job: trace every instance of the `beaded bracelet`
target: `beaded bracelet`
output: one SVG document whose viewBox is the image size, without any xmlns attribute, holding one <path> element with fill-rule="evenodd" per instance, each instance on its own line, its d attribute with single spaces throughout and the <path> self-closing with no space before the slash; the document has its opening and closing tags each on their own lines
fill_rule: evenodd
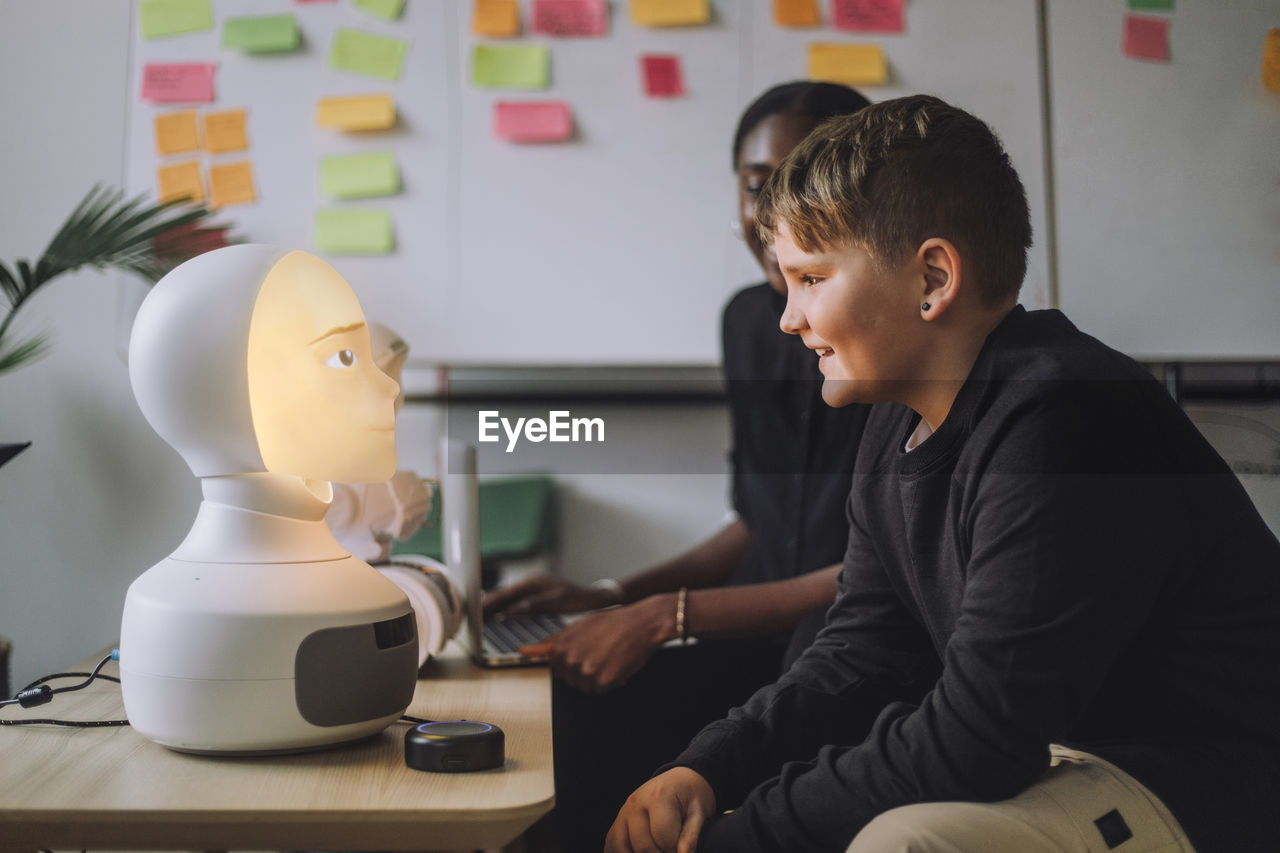
<svg viewBox="0 0 1280 853">
<path fill-rule="evenodd" d="M 683 644 L 686 640 L 686 625 L 685 627 L 687 597 L 688 591 L 687 587 L 682 587 L 678 590 L 675 621 L 676 633 L 678 638 Z"/>
</svg>

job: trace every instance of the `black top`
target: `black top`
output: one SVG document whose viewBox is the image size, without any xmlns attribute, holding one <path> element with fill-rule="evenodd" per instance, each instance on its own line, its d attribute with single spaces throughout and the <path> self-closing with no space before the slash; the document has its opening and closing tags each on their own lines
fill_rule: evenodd
<svg viewBox="0 0 1280 853">
<path fill-rule="evenodd" d="M 859 405 L 834 410 L 822 401 L 817 357 L 797 336 L 785 334 L 778 327 L 786 299 L 765 283 L 740 290 L 725 307 L 722 319 L 723 368 L 732 426 L 733 506 L 751 533 L 749 549 L 729 580 L 736 586 L 790 578 L 840 562 L 848 538 L 844 507 L 857 450 L 870 407 Z"/>
<path fill-rule="evenodd" d="M 919 417 L 902 406 L 877 406 L 867 427 L 849 501 L 850 535 L 837 601 L 815 643 L 779 681 L 701 732 L 675 763 L 692 767 L 711 781 L 719 809 L 738 809 L 707 824 L 699 850 L 842 850 L 869 819 L 895 806 L 931 800 L 999 801 L 1022 791 L 1047 769 L 1050 742 L 1097 753 L 1133 775 L 1164 800 L 1200 852 L 1275 850 L 1280 838 L 1280 547 L 1231 471 L 1154 379 L 1137 364 L 1076 330 L 1059 312 L 1016 309 L 993 331 L 940 430 L 908 455 L 903 448 Z"/>
</svg>

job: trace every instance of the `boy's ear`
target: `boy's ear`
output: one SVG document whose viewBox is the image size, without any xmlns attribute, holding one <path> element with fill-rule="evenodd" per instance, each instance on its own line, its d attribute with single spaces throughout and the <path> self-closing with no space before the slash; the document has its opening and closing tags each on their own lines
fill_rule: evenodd
<svg viewBox="0 0 1280 853">
<path fill-rule="evenodd" d="M 944 238 L 930 238 L 922 243 L 917 252 L 917 258 L 924 269 L 924 290 L 921 308 L 923 318 L 929 320 L 941 315 L 949 308 L 963 287 L 963 273 L 961 257 L 954 244 Z"/>
</svg>

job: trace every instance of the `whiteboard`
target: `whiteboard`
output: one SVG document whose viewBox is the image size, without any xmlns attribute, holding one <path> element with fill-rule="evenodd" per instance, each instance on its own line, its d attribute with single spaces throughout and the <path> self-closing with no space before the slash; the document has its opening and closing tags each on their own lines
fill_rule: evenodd
<svg viewBox="0 0 1280 853">
<path fill-rule="evenodd" d="M 1280 94 L 1264 91 L 1259 75 L 1263 43 L 1268 28 L 1280 26 L 1280 3 L 1275 0 L 1178 0 L 1169 14 L 1171 62 L 1148 62 L 1125 57 L 1121 50 L 1124 3 L 1113 0 L 1049 0 L 1048 26 L 1061 307 L 1078 326 L 1124 352 L 1154 360 L 1280 358 Z"/>
<path fill-rule="evenodd" d="M 471 84 L 470 0 L 409 0 L 401 21 L 385 22 L 360 12 L 348 1 L 300 4 L 289 0 L 213 0 L 214 31 L 143 41 L 134 18 L 126 179 L 133 191 L 153 191 L 156 165 L 182 159 L 155 155 L 152 119 L 173 107 L 139 100 L 141 67 L 153 61 L 216 61 L 216 110 L 246 106 L 259 201 L 225 208 L 225 217 L 247 239 L 310 249 L 314 211 L 330 204 L 318 191 L 318 160 L 328 154 L 392 149 L 403 173 L 404 189 L 398 196 L 337 203 L 390 210 L 398 248 L 388 257 L 329 257 L 355 288 L 369 317 L 389 324 L 408 339 L 413 363 L 463 365 L 708 365 L 718 362 L 719 312 L 731 292 L 762 277 L 730 226 L 736 215 L 736 191 L 729 150 L 741 109 L 769 85 L 805 77 L 805 46 L 811 42 L 877 43 L 887 54 L 892 76 L 889 86 L 863 88 L 872 101 L 919 91 L 935 92 L 991 122 L 1003 138 L 1028 189 L 1036 235 L 1023 302 L 1047 306 L 1050 292 L 1045 236 L 1044 147 L 1035 5 L 1018 0 L 984 0 L 979 13 L 942 0 L 911 0 L 904 34 L 854 34 L 831 29 L 785 30 L 772 25 L 770 0 L 715 0 L 709 25 L 684 29 L 646 29 L 631 24 L 625 2 L 613 2 L 608 37 L 554 38 L 530 34 L 506 43 L 550 45 L 552 83 L 546 91 L 523 93 L 479 89 Z M 499 141 L 491 134 L 493 103 L 501 99 L 564 99 L 574 112 L 576 136 L 567 144 L 518 146 Z M 411 40 L 402 78 L 394 84 L 327 68 L 328 46 L 340 26 Z M 345 135 L 313 126 L 315 102 L 323 96 L 380 92 L 393 93 L 402 123 L 388 134 Z M 279 56 L 244 55 L 219 49 L 221 22 L 228 17 L 293 12 L 303 32 L 304 50 Z M 687 97 L 650 100 L 641 91 L 640 54 L 675 53 L 682 59 Z M 521 3 L 527 32 L 533 3 Z M 243 155 L 202 156 L 206 164 Z"/>
</svg>

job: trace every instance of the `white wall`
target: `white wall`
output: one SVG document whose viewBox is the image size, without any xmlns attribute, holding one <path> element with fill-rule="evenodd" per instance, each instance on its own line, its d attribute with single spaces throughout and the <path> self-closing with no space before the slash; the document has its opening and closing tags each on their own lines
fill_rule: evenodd
<svg viewBox="0 0 1280 853">
<path fill-rule="evenodd" d="M 55 281 L 19 313 L 19 331 L 48 333 L 53 346 L 49 357 L 0 379 L 0 441 L 33 440 L 33 446 L 0 470 L 0 633 L 14 642 L 13 687 L 115 642 L 125 587 L 133 577 L 175 543 L 198 501 L 198 489 L 176 455 L 152 434 L 135 409 L 124 366 L 115 352 L 116 276 L 89 271 Z M 127 0 L 87 3 L 80 0 L 0 0 L 0 96 L 6 127 L 0 155 L 0 258 L 11 264 L 19 258 L 34 259 L 75 204 L 97 182 L 121 184 L 130 21 Z"/>
</svg>

